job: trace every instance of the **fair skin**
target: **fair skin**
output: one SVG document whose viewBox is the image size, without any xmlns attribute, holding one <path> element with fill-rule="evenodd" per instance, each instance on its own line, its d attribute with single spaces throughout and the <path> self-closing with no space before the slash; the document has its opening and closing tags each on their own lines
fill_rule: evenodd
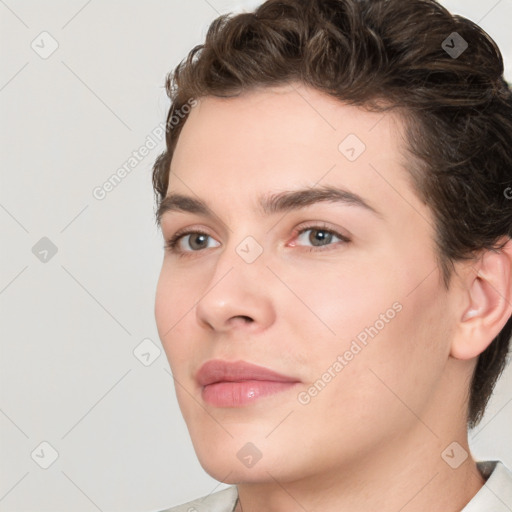
<svg viewBox="0 0 512 512">
<path fill-rule="evenodd" d="M 475 261 L 459 264 L 448 291 L 443 285 L 436 258 L 432 212 L 416 195 L 404 166 L 400 120 L 391 114 L 372 113 L 344 104 L 307 87 L 291 84 L 224 99 L 209 97 L 201 99 L 186 121 L 173 156 L 168 194 L 182 194 L 206 203 L 213 215 L 171 209 L 162 214 L 161 227 L 165 240 L 184 228 L 204 232 L 209 236 L 182 235 L 177 247 L 183 256 L 166 250 L 156 295 L 155 314 L 159 333 L 175 380 L 177 398 L 203 469 L 220 481 L 237 484 L 239 496 L 238 512 L 280 512 L 319 511 L 383 512 L 460 511 L 484 484 L 471 455 L 455 470 L 440 456 L 454 440 L 469 454 L 466 426 L 466 388 L 478 356 L 494 338 L 511 314 L 511 243 L 502 252 L 489 252 Z M 211 359 L 246 361 L 295 378 L 296 385 L 237 407 L 215 406 L 205 401 L 195 375 L 202 364 Z M 302 189 L 318 190 L 327 186 L 342 188 L 360 196 L 373 210 L 351 202 L 317 202 L 300 209 L 267 214 L 258 209 L 258 197 Z M 355 134 L 367 148 L 352 162 L 337 148 L 348 134 Z M 264 251 L 249 264 L 236 249 L 250 235 Z M 345 355 L 358 335 L 373 325 L 379 330 L 355 356 Z M 256 447 L 262 458 L 249 468 L 236 453 L 249 442 Z M 345 357 L 342 371 L 332 370 L 339 355 Z M 327 384 L 317 394 L 312 387 L 322 377 Z M 254 252 L 254 245 L 241 245 Z"/>
</svg>

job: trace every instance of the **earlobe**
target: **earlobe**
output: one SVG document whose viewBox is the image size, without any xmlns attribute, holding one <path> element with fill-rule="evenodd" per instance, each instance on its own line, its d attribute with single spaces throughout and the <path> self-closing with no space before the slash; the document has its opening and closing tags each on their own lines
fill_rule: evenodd
<svg viewBox="0 0 512 512">
<path fill-rule="evenodd" d="M 461 314 L 452 342 L 450 355 L 457 359 L 471 359 L 479 356 L 489 345 L 502 329 L 512 314 L 512 241 L 510 240 L 499 250 L 486 250 L 477 263 L 471 266 L 463 289 L 467 296 L 464 309 Z"/>
</svg>

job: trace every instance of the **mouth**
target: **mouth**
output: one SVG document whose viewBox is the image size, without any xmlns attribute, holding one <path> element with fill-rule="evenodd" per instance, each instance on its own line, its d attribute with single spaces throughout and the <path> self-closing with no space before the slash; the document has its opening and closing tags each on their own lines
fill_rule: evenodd
<svg viewBox="0 0 512 512">
<path fill-rule="evenodd" d="M 231 362 L 220 360 L 211 360 L 204 364 L 197 373 L 196 380 L 201 387 L 201 394 L 204 401 L 209 404 L 218 407 L 240 407 L 248 405 L 261 398 L 273 395 L 290 389 L 300 382 L 298 379 L 278 373 L 265 367 L 259 366 L 243 361 Z"/>
</svg>

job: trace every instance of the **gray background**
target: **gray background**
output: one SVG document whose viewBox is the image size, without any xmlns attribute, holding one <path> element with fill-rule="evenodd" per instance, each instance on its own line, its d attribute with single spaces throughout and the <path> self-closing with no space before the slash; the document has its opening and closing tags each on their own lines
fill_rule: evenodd
<svg viewBox="0 0 512 512">
<path fill-rule="evenodd" d="M 164 77 L 205 34 L 208 24 L 220 13 L 254 8 L 258 2 L 215 0 L 164 1 L 76 0 L 70 1 L 0 0 L 1 67 L 0 72 L 1 165 L 0 224 L 2 235 L 0 278 L 1 363 L 0 370 L 0 511 L 155 511 L 225 487 L 205 474 L 196 459 L 175 399 L 172 377 L 158 337 L 153 314 L 155 289 L 161 263 L 163 243 L 153 221 L 154 208 L 150 168 L 164 144 L 157 136 L 169 106 L 163 87 Z M 499 384 L 484 419 L 471 438 L 471 448 L 476 459 L 501 459 L 512 469 L 512 445 L 508 428 L 512 423 L 512 371 L 509 367 Z M 481 24 L 499 44 L 507 63 L 507 79 L 512 80 L 512 34 L 507 30 L 512 16 L 512 1 L 443 1 L 448 8 Z M 131 172 L 100 201 L 92 193 L 123 165 Z M 128 164 L 133 152 L 146 144 L 148 148 L 158 142 L 140 162 Z M 47 469 L 40 467 L 52 463 L 52 449 L 59 455 Z"/>
</svg>

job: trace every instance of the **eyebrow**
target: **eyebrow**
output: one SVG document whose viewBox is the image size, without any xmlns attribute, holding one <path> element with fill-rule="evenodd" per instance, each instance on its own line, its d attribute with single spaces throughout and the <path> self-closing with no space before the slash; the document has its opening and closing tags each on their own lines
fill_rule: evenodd
<svg viewBox="0 0 512 512">
<path fill-rule="evenodd" d="M 258 203 L 261 212 L 267 216 L 279 213 L 284 213 L 305 208 L 317 203 L 329 202 L 350 205 L 360 207 L 383 219 L 382 214 L 357 194 L 344 189 L 331 186 L 319 186 L 319 187 L 280 192 L 275 194 L 259 196 Z M 179 212 L 196 214 L 214 219 L 219 218 L 203 200 L 177 193 L 172 193 L 161 200 L 156 213 L 156 219 L 159 226 L 163 216 L 169 212 Z"/>
</svg>

